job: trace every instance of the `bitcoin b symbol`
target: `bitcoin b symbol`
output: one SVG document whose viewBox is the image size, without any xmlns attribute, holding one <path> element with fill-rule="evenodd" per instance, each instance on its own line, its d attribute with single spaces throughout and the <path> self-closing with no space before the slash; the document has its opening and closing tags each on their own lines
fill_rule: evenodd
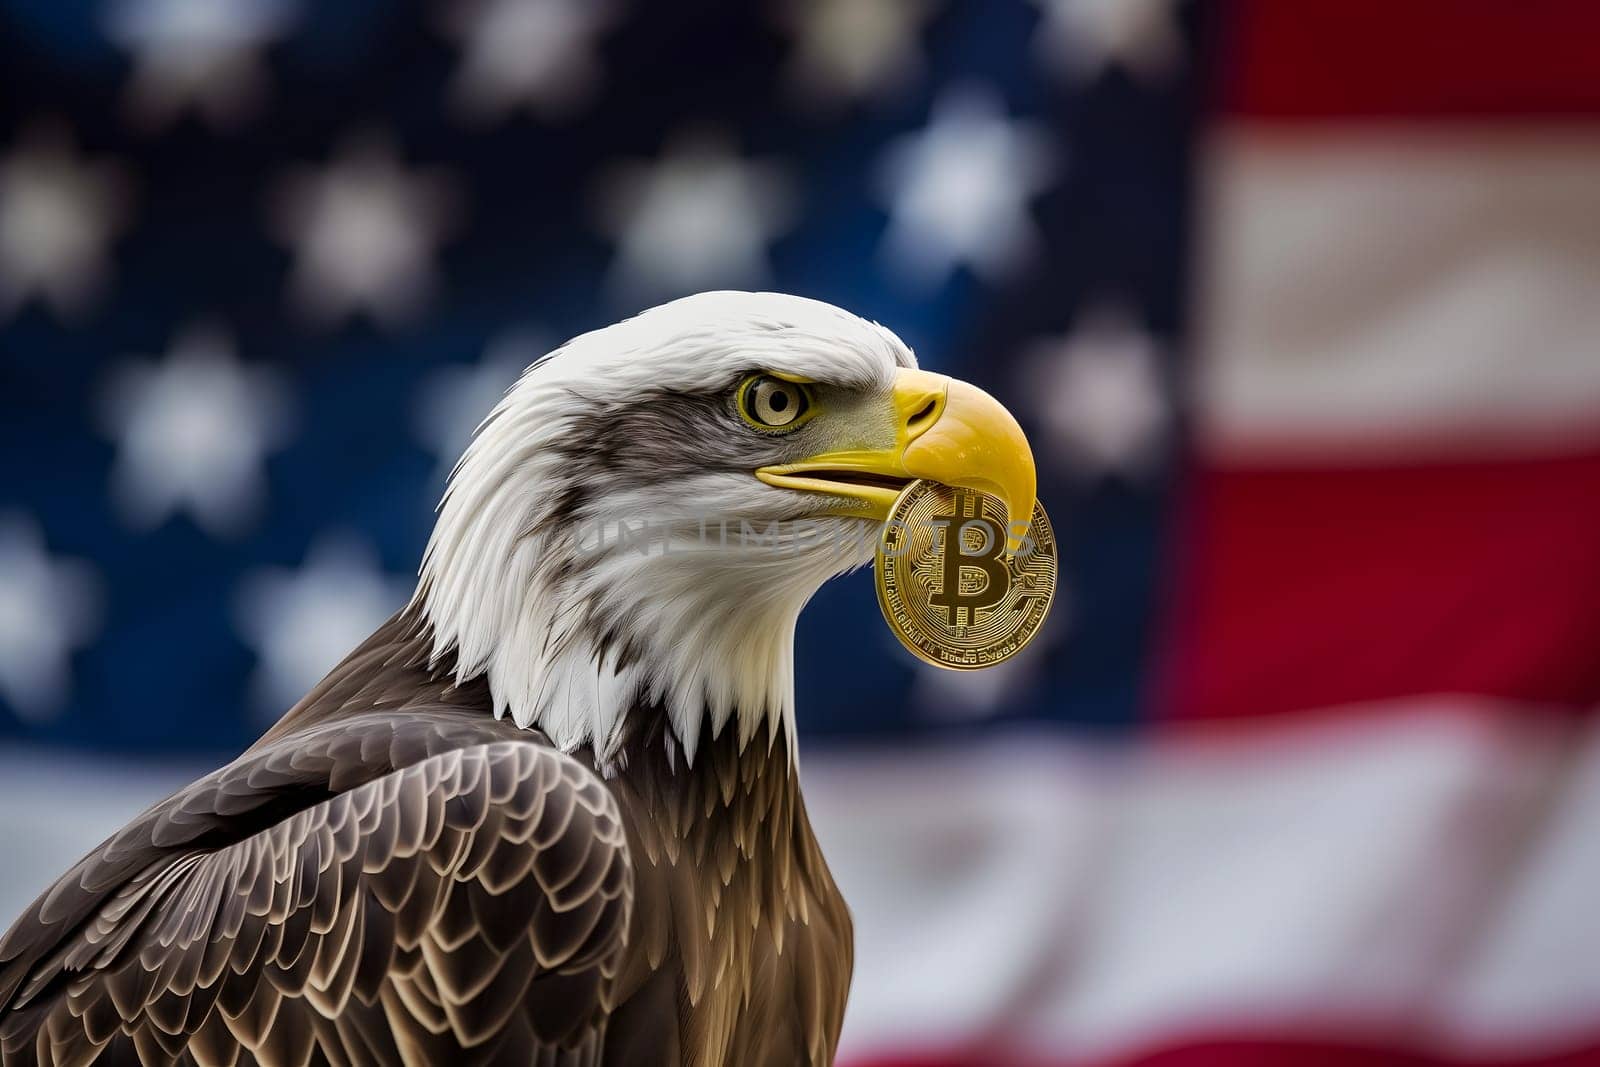
<svg viewBox="0 0 1600 1067">
<path fill-rule="evenodd" d="M 1054 535 L 1043 507 L 1036 502 L 1021 534 L 1003 524 L 1009 516 L 1004 502 L 984 494 L 927 481 L 914 481 L 899 493 L 884 523 L 876 557 L 878 602 L 888 625 L 905 647 L 928 664 L 955 670 L 977 670 L 1010 658 L 1037 635 L 1048 612 L 1056 580 Z M 1024 548 L 1007 555 L 1007 533 Z"/>
<path fill-rule="evenodd" d="M 943 550 L 943 579 L 941 589 L 931 594 L 929 603 L 946 610 L 949 625 L 962 625 L 961 612 L 966 609 L 966 624 L 976 624 L 978 610 L 990 608 L 1002 601 L 1009 590 L 1010 575 L 1002 555 L 1006 546 L 1006 535 L 999 523 L 982 514 L 979 498 L 970 493 L 956 492 L 951 514 L 932 516 L 932 522 L 942 530 Z M 962 590 L 963 571 L 981 574 L 982 583 L 979 588 L 969 591 Z M 982 545 L 969 553 L 964 534 L 970 529 L 984 534 Z"/>
</svg>

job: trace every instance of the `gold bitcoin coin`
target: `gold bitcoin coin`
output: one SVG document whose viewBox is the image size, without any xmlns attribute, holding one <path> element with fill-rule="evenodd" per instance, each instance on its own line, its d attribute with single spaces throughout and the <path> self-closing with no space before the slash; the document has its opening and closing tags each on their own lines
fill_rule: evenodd
<svg viewBox="0 0 1600 1067">
<path fill-rule="evenodd" d="M 1015 552 L 1007 553 L 1006 507 L 993 496 L 928 481 L 915 481 L 899 494 L 879 538 L 875 570 L 879 603 L 889 627 L 911 652 L 932 665 L 957 670 L 974 670 L 995 665 L 1018 653 L 1040 630 L 1051 605 L 1057 577 L 1056 547 L 1049 518 L 1036 501 L 1026 537 L 1011 539 Z"/>
</svg>

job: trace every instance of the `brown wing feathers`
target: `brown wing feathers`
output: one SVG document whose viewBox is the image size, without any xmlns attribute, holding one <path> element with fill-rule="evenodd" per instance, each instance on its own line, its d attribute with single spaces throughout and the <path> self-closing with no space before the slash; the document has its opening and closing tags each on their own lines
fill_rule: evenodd
<svg viewBox="0 0 1600 1067">
<path fill-rule="evenodd" d="M 415 621 L 402 612 L 338 667 L 247 754 L 148 810 L 73 868 L 0 938 L 0 1067 L 185 1063 L 208 1067 L 511 1063 L 541 1067 L 829 1063 L 850 978 L 850 922 L 809 829 L 784 744 L 739 746 L 732 730 L 713 740 L 694 769 L 675 770 L 658 732 L 641 731 L 626 774 L 604 786 L 582 763 L 552 750 L 543 735 L 494 720 L 487 685 L 432 669 Z"/>
<path fill-rule="evenodd" d="M 529 735 L 512 735 L 489 719 L 391 715 L 354 717 L 257 751 L 156 807 L 76 867 L 0 943 L 0 1062 L 69 1065 L 120 1061 L 273 1064 L 501 1061 L 578 1065 L 597 1061 L 604 1028 L 605 996 L 625 940 L 632 890 L 626 843 L 615 801 L 592 774 Z"/>
</svg>

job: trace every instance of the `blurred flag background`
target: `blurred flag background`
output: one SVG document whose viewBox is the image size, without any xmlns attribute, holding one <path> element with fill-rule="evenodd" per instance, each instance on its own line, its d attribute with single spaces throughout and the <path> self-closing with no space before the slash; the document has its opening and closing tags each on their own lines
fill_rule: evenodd
<svg viewBox="0 0 1600 1067">
<path fill-rule="evenodd" d="M 1021 416 L 1034 442 L 1068 582 L 1045 635 L 1013 664 L 969 677 L 921 669 L 887 634 L 864 576 L 832 584 L 801 620 L 799 697 L 808 801 L 858 928 L 858 964 L 841 1061 L 851 1067 L 1600 1064 L 1600 217 L 1600 8 L 1585 0 L 1261 0 L 1189 7 L 1171 0 L 856 0 L 647 4 L 640 0 L 0 0 L 0 923 L 134 810 L 238 751 L 406 598 L 449 464 L 516 372 L 558 341 L 688 290 L 769 287 L 826 299 L 891 326 L 932 366 L 981 382 Z"/>
</svg>

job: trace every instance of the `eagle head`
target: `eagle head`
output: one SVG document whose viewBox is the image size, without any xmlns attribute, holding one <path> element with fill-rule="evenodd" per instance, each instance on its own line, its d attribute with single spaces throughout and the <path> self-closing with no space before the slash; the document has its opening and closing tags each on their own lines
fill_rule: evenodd
<svg viewBox="0 0 1600 1067">
<path fill-rule="evenodd" d="M 683 298 L 574 339 L 530 367 L 485 420 L 451 476 L 427 550 L 414 604 L 430 628 L 436 661 L 452 655 L 460 679 L 486 674 L 498 714 L 541 729 L 564 750 L 590 744 L 603 765 L 615 755 L 638 707 L 665 711 L 668 741 L 691 762 L 705 730 L 716 736 L 733 721 L 741 748 L 760 732 L 793 740 L 793 634 L 799 612 L 823 581 L 871 561 L 878 533 L 899 490 L 916 477 L 982 490 L 1003 499 L 1013 523 L 1031 516 L 1036 486 L 1032 455 L 1017 423 L 995 399 L 971 385 L 918 369 L 912 351 L 887 329 L 822 302 L 774 293 L 714 292 Z"/>
</svg>

